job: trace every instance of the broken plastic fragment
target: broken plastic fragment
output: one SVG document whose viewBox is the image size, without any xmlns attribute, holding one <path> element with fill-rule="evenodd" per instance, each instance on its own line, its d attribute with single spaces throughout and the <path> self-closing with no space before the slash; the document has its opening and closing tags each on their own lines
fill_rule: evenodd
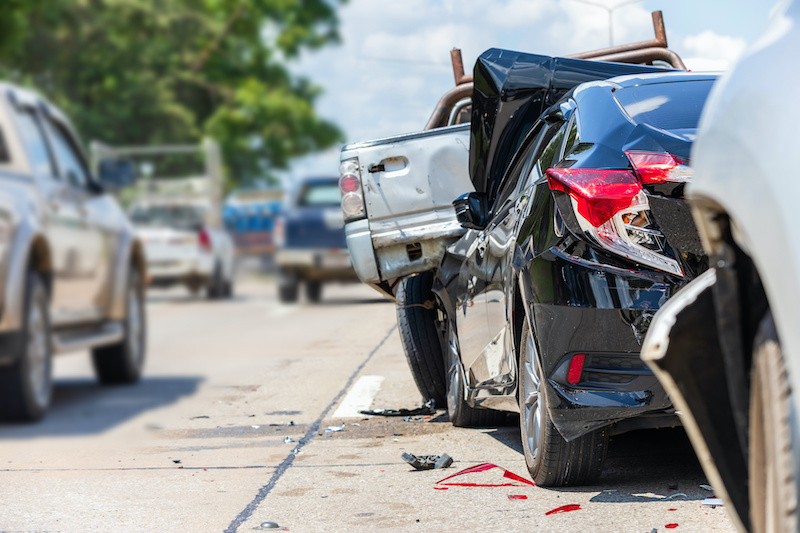
<svg viewBox="0 0 800 533">
<path fill-rule="evenodd" d="M 677 508 L 671 508 L 669 509 L 667 510 L 669 511 L 677 511 Z"/>
<path fill-rule="evenodd" d="M 434 489 L 437 490 L 449 490 L 448 487 L 436 487 L 435 485 Z"/>
<path fill-rule="evenodd" d="M 665 528 L 670 529 L 674 529 L 678 527 L 678 524 L 676 523 L 673 523 L 665 525 Z"/>
<path fill-rule="evenodd" d="M 549 515 L 568 512 L 579 510 L 581 509 L 580 505 L 576 504 L 568 504 L 551 510 L 545 513 L 545 515 Z"/>
<path fill-rule="evenodd" d="M 395 417 L 399 416 L 404 417 L 420 415 L 432 415 L 436 413 L 435 408 L 435 400 L 430 398 L 422 407 L 414 409 L 406 409 L 404 408 L 396 410 L 388 409 L 364 410 L 359 411 L 360 414 L 380 416 Z"/>
<path fill-rule="evenodd" d="M 181 460 L 173 460 L 173 463 L 177 464 L 181 464 Z"/>
<path fill-rule="evenodd" d="M 286 436 L 283 441 L 285 443 L 291 443 L 296 442 L 298 441 L 288 436 Z"/>
<path fill-rule="evenodd" d="M 709 491 L 713 491 L 713 489 L 710 485 L 704 484 L 700 484 L 699 486 L 704 489 Z"/>
<path fill-rule="evenodd" d="M 408 453 L 404 453 L 400 456 L 403 460 L 418 470 L 424 470 L 440 468 L 446 468 L 452 465 L 453 460 L 448 454 L 438 455 L 432 455 L 418 456 Z"/>
<path fill-rule="evenodd" d="M 713 508 L 724 505 L 724 501 L 720 498 L 713 496 L 704 499 L 701 504 L 703 506 L 709 506 Z"/>
<path fill-rule="evenodd" d="M 679 497 L 688 498 L 688 496 L 684 493 L 676 493 L 666 497 L 667 500 L 672 499 Z"/>
<path fill-rule="evenodd" d="M 344 423 L 343 425 L 339 426 L 331 426 L 327 427 L 325 431 L 328 432 L 337 432 L 342 431 L 345 427 Z"/>
<path fill-rule="evenodd" d="M 484 463 L 462 470 L 435 483 L 438 485 L 480 487 L 528 486 L 536 486 L 533 482 L 515 474 L 503 468 L 491 463 Z M 488 470 L 497 469 L 503 472 L 502 479 L 495 483 L 454 482 L 446 482 L 458 476 L 488 471 Z"/>
<path fill-rule="evenodd" d="M 507 496 L 509 500 L 525 500 L 529 497 L 527 495 L 515 494 L 509 494 Z"/>
<path fill-rule="evenodd" d="M 262 522 L 260 526 L 254 528 L 254 530 L 271 531 L 281 531 L 281 530 L 285 531 L 287 529 L 274 522 L 266 521 L 268 522 Z"/>
</svg>

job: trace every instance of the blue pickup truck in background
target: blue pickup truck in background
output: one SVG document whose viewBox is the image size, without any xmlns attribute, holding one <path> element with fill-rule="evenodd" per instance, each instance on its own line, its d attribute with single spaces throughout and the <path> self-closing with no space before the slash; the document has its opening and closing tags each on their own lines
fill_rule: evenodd
<svg viewBox="0 0 800 533">
<path fill-rule="evenodd" d="M 281 303 L 297 302 L 300 284 L 304 283 L 306 298 L 313 303 L 321 300 L 323 283 L 338 281 L 343 282 L 358 281 L 347 249 L 342 211 L 340 207 L 341 195 L 337 177 L 309 178 L 300 181 L 291 189 L 285 198 L 283 212 L 276 220 L 275 228 L 276 256 L 279 296 Z"/>
<path fill-rule="evenodd" d="M 275 222 L 281 211 L 284 194 L 284 190 L 273 188 L 247 188 L 234 190 L 228 197 L 223 206 L 223 219 L 228 232 L 233 236 L 237 251 L 240 255 L 253 256 L 260 256 L 264 259 L 263 263 L 268 270 L 272 262 L 271 258 L 275 251 L 274 231 Z"/>
</svg>

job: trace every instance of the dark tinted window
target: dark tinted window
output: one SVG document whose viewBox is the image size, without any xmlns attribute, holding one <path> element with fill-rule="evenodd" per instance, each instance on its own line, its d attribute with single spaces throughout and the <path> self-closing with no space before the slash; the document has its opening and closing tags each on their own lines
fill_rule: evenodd
<svg viewBox="0 0 800 533">
<path fill-rule="evenodd" d="M 695 81 L 671 82 L 623 88 L 615 91 L 615 96 L 628 114 L 637 124 L 648 124 L 664 130 L 691 129 L 696 128 L 703 107 L 714 80 L 697 80 Z"/>
<path fill-rule="evenodd" d="M 59 165 L 62 177 L 66 178 L 71 185 L 82 188 L 88 187 L 90 179 L 88 171 L 70 136 L 58 125 L 50 121 L 46 121 L 47 127 L 51 134 L 51 138 Z"/>
<path fill-rule="evenodd" d="M 17 113 L 17 119 L 21 139 L 27 151 L 33 171 L 38 174 L 43 174 L 51 176 L 55 176 L 55 174 L 49 149 L 45 140 L 38 118 L 31 112 L 23 110 Z"/>
<path fill-rule="evenodd" d="M 0 163 L 6 163 L 10 162 L 10 157 L 3 133 L 2 129 L 0 129 Z"/>
<path fill-rule="evenodd" d="M 338 183 L 334 182 L 329 184 L 308 184 L 303 190 L 300 196 L 299 203 L 300 206 L 322 207 L 339 207 L 341 200 L 341 194 Z"/>
</svg>

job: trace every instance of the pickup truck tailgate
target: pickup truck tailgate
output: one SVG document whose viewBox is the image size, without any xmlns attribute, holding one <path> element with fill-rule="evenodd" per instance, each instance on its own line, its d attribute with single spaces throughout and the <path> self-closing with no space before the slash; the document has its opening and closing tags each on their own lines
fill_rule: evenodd
<svg viewBox="0 0 800 533">
<path fill-rule="evenodd" d="M 367 224 L 371 246 L 354 246 L 350 237 L 348 243 L 356 265 L 360 257 L 373 252 L 378 270 L 365 278 L 363 269 L 359 274 L 363 282 L 378 282 L 438 267 L 446 245 L 465 232 L 456 219 L 452 201 L 460 195 L 474 190 L 468 171 L 470 125 L 466 124 L 347 146 L 342 151 L 342 160 L 358 157 L 367 220 L 348 223 L 348 235 L 354 235 L 353 227 Z M 366 238 L 365 227 L 358 234 Z"/>
</svg>

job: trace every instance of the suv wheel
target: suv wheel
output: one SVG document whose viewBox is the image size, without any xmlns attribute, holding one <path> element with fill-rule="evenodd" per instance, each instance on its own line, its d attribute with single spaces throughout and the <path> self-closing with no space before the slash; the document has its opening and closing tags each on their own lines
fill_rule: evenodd
<svg viewBox="0 0 800 533">
<path fill-rule="evenodd" d="M 425 401 L 433 398 L 437 406 L 442 407 L 446 406 L 447 388 L 444 361 L 436 325 L 435 297 L 432 292 L 433 275 L 429 271 L 420 274 L 407 277 L 399 282 L 397 292 L 397 322 L 403 348 L 413 377 L 419 391 Z"/>
<path fill-rule="evenodd" d="M 283 303 L 293 303 L 297 301 L 298 297 L 299 281 L 296 273 L 288 271 L 280 270 L 278 277 L 278 282 L 279 300 Z"/>
<path fill-rule="evenodd" d="M 318 281 L 307 281 L 305 284 L 305 290 L 306 296 L 309 301 L 313 303 L 318 303 L 321 301 L 322 291 L 322 283 Z"/>
<path fill-rule="evenodd" d="M 13 349 L 17 351 L 14 364 L 0 369 L 0 420 L 35 421 L 43 417 L 49 405 L 52 393 L 52 354 L 48 296 L 44 283 L 38 274 L 31 272 L 27 275 L 25 294 L 23 324 L 19 342 L 14 342 Z"/>
<path fill-rule="evenodd" d="M 145 357 L 146 323 L 143 299 L 143 290 L 140 275 L 131 267 L 126 294 L 126 316 L 123 324 L 124 336 L 120 342 L 112 345 L 93 348 L 92 353 L 93 365 L 97 376 L 100 382 L 105 384 L 126 383 L 134 383 L 141 377 Z"/>
<path fill-rule="evenodd" d="M 206 289 L 206 297 L 209 299 L 218 299 L 225 296 L 225 280 L 223 279 L 223 275 L 221 266 L 218 262 L 214 268 L 212 276 Z"/>
<path fill-rule="evenodd" d="M 606 429 L 600 429 L 566 442 L 552 422 L 547 407 L 547 380 L 543 379 L 531 329 L 526 318 L 523 327 L 520 351 L 518 396 L 520 411 L 520 424 L 524 455 L 527 467 L 534 482 L 540 486 L 572 486 L 589 484 L 597 480 L 601 474 L 606 454 L 608 439 Z"/>
<path fill-rule="evenodd" d="M 754 342 L 752 383 L 750 405 L 750 452 L 749 462 L 750 482 L 749 491 L 752 526 L 754 533 L 768 533 L 780 531 L 795 531 L 797 527 L 797 496 L 791 432 L 791 399 L 792 393 L 783 354 L 771 314 L 768 313 L 762 320 Z"/>
</svg>

